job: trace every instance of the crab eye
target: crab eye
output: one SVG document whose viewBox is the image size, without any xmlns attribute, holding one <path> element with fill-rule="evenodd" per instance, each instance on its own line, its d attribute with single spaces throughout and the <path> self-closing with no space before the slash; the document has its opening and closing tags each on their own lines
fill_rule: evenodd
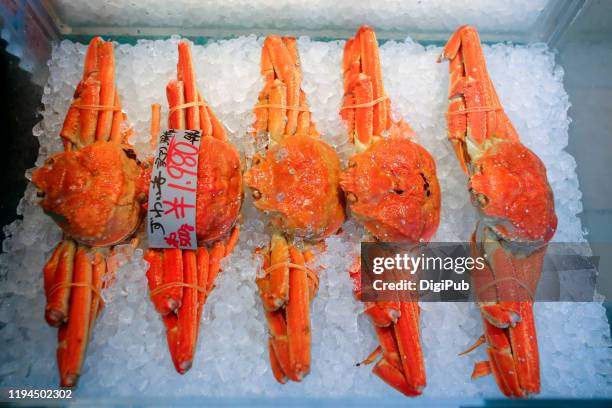
<svg viewBox="0 0 612 408">
<path fill-rule="evenodd" d="M 259 190 L 255 189 L 252 192 L 252 196 L 255 200 L 259 200 L 262 196 L 261 192 Z"/>
<path fill-rule="evenodd" d="M 425 191 L 425 193 L 427 197 L 431 196 L 431 192 L 429 188 L 430 186 L 428 181 L 427 180 L 427 179 L 423 173 L 420 173 L 421 178 L 422 178 L 424 183 L 423 187 Z"/>
<path fill-rule="evenodd" d="M 133 149 L 123 149 L 123 151 L 127 158 L 134 160 L 136 160 L 137 156 Z"/>
<path fill-rule="evenodd" d="M 489 203 L 489 201 L 488 197 L 483 194 L 479 193 L 480 194 L 477 194 L 476 198 L 480 205 L 485 206 Z"/>
<path fill-rule="evenodd" d="M 400 189 L 396 189 L 392 190 L 397 194 L 400 195 L 404 193 L 404 190 Z"/>
<path fill-rule="evenodd" d="M 45 165 L 48 166 L 52 166 L 55 162 L 54 158 L 49 158 L 45 161 Z"/>
</svg>

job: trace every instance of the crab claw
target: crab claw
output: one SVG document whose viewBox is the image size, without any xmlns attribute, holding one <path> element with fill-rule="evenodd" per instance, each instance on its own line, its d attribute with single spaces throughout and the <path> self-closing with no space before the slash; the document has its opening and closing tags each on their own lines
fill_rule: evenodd
<svg viewBox="0 0 612 408">
<path fill-rule="evenodd" d="M 88 342 L 96 320 L 102 311 L 103 305 L 100 293 L 104 280 L 108 278 L 106 274 L 107 269 L 105 257 L 100 253 L 77 244 L 71 240 L 63 240 L 57 247 L 43 269 L 44 275 L 44 285 L 47 296 L 45 315 L 47 322 L 51 325 L 59 328 L 58 333 L 57 359 L 60 378 L 60 385 L 64 387 L 73 387 L 77 385 L 85 355 Z"/>
<path fill-rule="evenodd" d="M 301 381 L 310 371 L 310 345 L 311 341 L 310 328 L 310 304 L 316 293 L 318 285 L 318 277 L 315 272 L 304 266 L 309 258 L 308 252 L 303 252 L 287 242 L 284 236 L 277 233 L 272 236 L 270 247 L 263 254 L 264 261 L 262 274 L 257 278 L 257 283 L 264 308 L 269 331 L 269 349 L 273 373 L 278 382 L 283 383 L 288 379 L 295 381 Z"/>
<path fill-rule="evenodd" d="M 500 389 L 505 395 L 513 397 L 523 397 L 540 392 L 539 357 L 533 312 L 533 300 L 544 258 L 546 247 L 541 248 L 535 252 L 524 254 L 514 252 L 497 239 L 492 230 L 485 227 L 473 235 L 472 242 L 473 257 L 481 257 L 487 261 L 483 270 L 473 270 L 472 277 L 484 324 L 489 370 L 482 371 L 483 367 L 475 367 L 475 378 L 479 377 L 491 371 Z"/>
</svg>

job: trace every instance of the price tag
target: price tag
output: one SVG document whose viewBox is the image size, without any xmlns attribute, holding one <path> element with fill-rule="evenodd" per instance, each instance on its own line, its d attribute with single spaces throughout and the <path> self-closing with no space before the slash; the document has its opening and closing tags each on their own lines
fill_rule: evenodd
<svg viewBox="0 0 612 408">
<path fill-rule="evenodd" d="M 196 202 L 198 159 L 201 135 L 199 130 L 181 130 L 169 129 L 161 132 L 158 140 L 149 189 L 148 214 L 148 234 L 149 248 L 170 248 L 197 249 L 196 224 Z"/>
</svg>

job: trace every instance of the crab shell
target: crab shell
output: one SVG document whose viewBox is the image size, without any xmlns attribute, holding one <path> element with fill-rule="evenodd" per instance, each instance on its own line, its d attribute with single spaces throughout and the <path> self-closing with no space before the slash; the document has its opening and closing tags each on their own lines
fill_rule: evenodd
<svg viewBox="0 0 612 408">
<path fill-rule="evenodd" d="M 339 229 L 344 219 L 344 213 L 339 186 L 340 170 L 340 163 L 336 153 L 330 146 L 318 139 L 308 136 L 294 135 L 284 139 L 278 144 L 268 150 L 266 156 L 255 156 L 253 165 L 245 175 L 246 184 L 252 189 L 256 207 L 270 213 L 273 224 L 291 234 L 308 239 L 319 239 L 330 235 Z"/>
<path fill-rule="evenodd" d="M 473 162 L 473 172 L 470 178 L 470 188 L 477 205 L 498 234 L 510 241 L 548 242 L 554 234 L 557 226 L 557 218 L 555 214 L 553 193 L 547 180 L 545 167 L 539 158 L 525 146 L 516 141 L 498 141 Z"/>
<path fill-rule="evenodd" d="M 231 144 L 223 140 L 211 137 L 205 137 L 201 139 L 199 151 L 196 210 L 196 234 L 199 242 L 209 242 L 220 238 L 227 234 L 236 222 L 240 211 L 243 197 L 243 189 L 240 159 L 238 152 Z"/>
<path fill-rule="evenodd" d="M 429 241 L 438 228 L 441 197 L 439 184 L 437 179 L 435 162 L 429 153 L 421 146 L 404 137 L 391 137 L 378 139 L 366 150 L 351 157 L 348 167 L 341 176 L 341 186 L 347 195 L 352 213 L 365 227 L 369 232 L 382 241 L 395 242 L 410 242 Z"/>
<path fill-rule="evenodd" d="M 124 146 L 113 142 L 99 141 L 77 151 L 68 151 L 55 155 L 48 159 L 44 165 L 33 173 L 32 182 L 44 193 L 41 206 L 69 236 L 82 243 L 93 246 L 108 246 L 121 242 L 131 235 L 138 226 L 142 215 L 142 203 L 146 197 L 144 188 L 143 169 L 134 158 L 133 153 Z"/>
</svg>

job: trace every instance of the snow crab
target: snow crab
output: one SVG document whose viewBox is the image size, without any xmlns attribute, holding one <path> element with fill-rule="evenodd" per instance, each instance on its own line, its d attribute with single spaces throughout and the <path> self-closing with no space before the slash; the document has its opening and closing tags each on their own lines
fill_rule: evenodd
<svg viewBox="0 0 612 408">
<path fill-rule="evenodd" d="M 340 163 L 335 151 L 321 140 L 312 120 L 305 94 L 301 88 L 302 75 L 296 40 L 290 37 L 268 36 L 264 42 L 261 58 L 261 70 L 265 83 L 255 109 L 254 138 L 258 140 L 265 139 L 266 149 L 253 157 L 251 167 L 245 174 L 245 181 L 251 189 L 255 207 L 269 215 L 273 231 L 269 247 L 260 250 L 264 257 L 263 273 L 256 279 L 269 328 L 269 353 L 273 374 L 278 382 L 300 381 L 310 372 L 310 303 L 317 291 L 318 275 L 305 266 L 313 257 L 313 247 L 338 230 L 344 220 L 344 209 L 339 187 Z"/>
<path fill-rule="evenodd" d="M 429 241 L 436 231 L 439 223 L 441 194 L 436 174 L 435 162 L 427 150 L 412 140 L 412 131 L 406 123 L 392 119 L 389 99 L 385 95 L 376 35 L 370 27 L 362 26 L 354 37 L 347 41 L 344 51 L 343 65 L 344 77 L 344 104 L 340 115 L 347 123 L 350 140 L 354 143 L 356 152 L 349 160 L 349 167 L 342 173 L 340 184 L 346 195 L 352 214 L 366 229 L 373 239 L 387 242 L 414 243 Z M 373 322 L 380 345 L 363 363 L 373 363 L 382 353 L 382 357 L 372 371 L 389 385 L 408 396 L 419 396 L 426 384 L 426 375 L 419 335 L 419 305 L 415 302 L 367 302 L 365 311 Z M 354 281 L 356 298 L 360 298 L 360 264 L 358 260 L 350 274 Z"/>
<path fill-rule="evenodd" d="M 151 298 L 166 327 L 166 336 L 173 363 L 177 372 L 183 374 L 191 368 L 197 343 L 201 314 L 208 295 L 214 287 L 214 281 L 221 270 L 220 261 L 230 254 L 238 240 L 239 230 L 237 223 L 243 199 L 242 169 L 238 152 L 227 140 L 226 131 L 198 91 L 189 43 L 181 41 L 178 46 L 177 79 L 169 81 L 166 90 L 170 112 L 168 122 L 169 128 L 175 129 L 202 130 L 198 155 L 196 199 L 196 235 L 198 243 L 198 250 L 164 249 L 149 249 L 144 256 L 150 265 L 147 275 Z M 155 138 L 159 130 L 160 105 L 153 105 L 152 133 Z"/>
<path fill-rule="evenodd" d="M 39 190 L 40 204 L 45 212 L 50 215 L 63 230 L 64 236 L 44 268 L 44 286 L 47 298 L 45 316 L 47 323 L 58 328 L 58 340 L 57 357 L 61 386 L 71 387 L 77 384 L 89 339 L 96 321 L 104 305 L 100 295 L 101 289 L 112 281 L 112 272 L 106 262 L 107 249 L 129 239 L 138 227 L 143 213 L 142 204 L 146 198 L 146 166 L 138 160 L 128 141 L 132 129 L 125 125 L 127 117 L 121 110 L 120 98 L 115 86 L 114 52 L 112 43 L 97 37 L 90 42 L 86 55 L 82 79 L 76 88 L 74 99 L 65 119 L 60 135 L 63 140 L 64 152 L 52 156 L 33 173 L 32 180 Z"/>
<path fill-rule="evenodd" d="M 488 361 L 477 362 L 471 378 L 476 378 L 492 373 L 500 389 L 506 396 L 521 397 L 540 392 L 539 356 L 533 314 L 533 299 L 547 245 L 555 233 L 557 224 L 553 194 L 547 179 L 545 167 L 539 158 L 520 142 L 518 134 L 502 108 L 487 69 L 478 34 L 475 28 L 463 25 L 449 39 L 439 60 L 449 59 L 450 83 L 448 97 L 448 136 L 464 171 L 468 177 L 472 201 L 481 214 L 481 219 L 472 237 L 472 250 L 475 256 L 483 256 L 487 261 L 483 271 L 473 271 L 473 283 L 483 319 L 485 334 L 470 350 L 486 341 Z"/>
</svg>

